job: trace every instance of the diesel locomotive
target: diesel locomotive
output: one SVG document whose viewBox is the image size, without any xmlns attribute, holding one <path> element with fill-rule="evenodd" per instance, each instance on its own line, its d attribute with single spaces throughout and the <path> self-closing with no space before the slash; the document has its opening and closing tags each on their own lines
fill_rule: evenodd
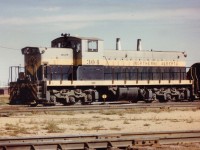
<svg viewBox="0 0 200 150">
<path fill-rule="evenodd" d="M 24 66 L 22 71 L 21 67 L 14 66 L 15 70 L 18 68 L 18 76 L 16 82 L 11 79 L 10 86 L 10 104 L 22 104 L 35 105 L 39 104 L 48 105 L 54 105 L 58 103 L 66 105 L 72 105 L 77 103 L 86 104 L 99 101 L 118 101 L 123 100 L 131 102 L 143 101 L 147 102 L 158 101 L 162 102 L 171 101 L 179 101 L 186 100 L 190 101 L 199 97 L 199 81 L 196 72 L 200 65 L 192 66 L 187 74 L 186 61 L 187 54 L 185 52 L 175 51 L 166 51 L 144 50 L 141 49 L 141 40 L 138 39 L 136 50 L 122 50 L 120 40 L 118 37 L 116 40 L 116 50 L 104 50 L 104 41 L 100 38 L 72 36 L 69 34 L 63 34 L 51 42 L 51 47 L 24 47 L 21 51 L 24 56 Z M 11 78 L 13 75 L 13 67 L 10 67 Z"/>
</svg>

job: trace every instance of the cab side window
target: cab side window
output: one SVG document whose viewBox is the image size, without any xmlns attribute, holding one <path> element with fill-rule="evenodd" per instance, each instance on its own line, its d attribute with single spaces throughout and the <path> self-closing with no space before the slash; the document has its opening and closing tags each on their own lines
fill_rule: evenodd
<svg viewBox="0 0 200 150">
<path fill-rule="evenodd" d="M 88 40 L 88 52 L 98 52 L 98 41 L 96 40 Z"/>
</svg>

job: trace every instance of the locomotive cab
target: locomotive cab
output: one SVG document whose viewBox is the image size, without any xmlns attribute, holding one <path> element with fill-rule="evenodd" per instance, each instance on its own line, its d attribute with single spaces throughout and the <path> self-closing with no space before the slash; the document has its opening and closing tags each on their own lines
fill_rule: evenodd
<svg viewBox="0 0 200 150">
<path fill-rule="evenodd" d="M 53 47 L 62 48 L 72 48 L 73 50 L 73 59 L 74 69 L 73 67 L 74 72 L 73 79 L 78 80 L 94 80 L 98 79 L 99 80 L 103 80 L 104 76 L 104 71 L 102 62 L 103 54 L 103 40 L 98 38 L 90 37 L 85 37 L 71 36 L 68 34 L 62 34 L 62 37 L 55 39 L 51 42 L 51 46 Z"/>
<path fill-rule="evenodd" d="M 87 38 L 85 37 L 71 36 L 68 34 L 62 34 L 62 37 L 55 39 L 51 42 L 51 47 L 62 48 L 72 48 L 74 57 L 73 58 L 74 64 L 75 66 L 88 65 L 99 65 L 99 62 L 103 55 L 103 40 L 98 38 L 89 37 Z"/>
</svg>

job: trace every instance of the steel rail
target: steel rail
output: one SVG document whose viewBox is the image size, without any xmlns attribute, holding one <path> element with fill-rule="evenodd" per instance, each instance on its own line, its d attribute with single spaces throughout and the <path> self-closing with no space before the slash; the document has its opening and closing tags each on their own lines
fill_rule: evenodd
<svg viewBox="0 0 200 150">
<path fill-rule="evenodd" d="M 172 131 L 152 132 L 144 132 L 124 133 L 105 134 L 101 134 L 93 135 L 95 134 L 77 135 L 73 135 L 53 136 L 43 136 L 29 137 L 25 137 L 15 138 L 17 137 L 9 138 L 0 138 L 0 145 L 4 145 L 4 146 L 22 143 L 26 144 L 35 143 L 44 143 L 59 142 L 64 143 L 62 142 L 89 140 L 104 140 L 121 139 L 134 138 L 132 139 L 145 143 L 147 142 L 144 140 L 149 140 L 153 141 L 154 145 L 157 140 L 158 140 L 163 144 L 167 144 L 173 141 L 173 142 L 178 140 L 176 139 L 185 139 L 190 138 L 190 141 L 197 138 L 198 140 L 196 141 L 200 142 L 200 130 L 192 130 L 188 131 Z M 135 141 L 135 145 L 139 143 Z M 166 141 L 167 139 L 167 143 Z"/>
<path fill-rule="evenodd" d="M 84 140 L 70 141 L 62 142 L 64 141 L 50 142 L 45 142 L 29 143 L 25 143 L 9 144 L 0 146 L 0 150 L 41 150 L 41 149 L 46 150 L 79 150 L 83 149 L 83 150 L 106 149 L 116 148 L 127 149 L 133 147 L 135 140 L 131 138 L 125 138 L 121 139 L 106 139 L 88 140 Z M 154 143 L 149 142 L 148 146 L 153 144 Z M 156 141 L 157 140 L 155 139 L 151 139 L 154 141 Z M 158 142 L 154 142 L 156 143 Z"/>
<path fill-rule="evenodd" d="M 185 109 L 187 108 L 196 109 L 194 108 L 199 109 L 200 107 L 200 103 L 198 102 L 188 102 L 186 103 L 157 103 L 145 104 L 126 104 L 104 105 L 81 105 L 67 106 L 63 106 L 45 107 L 9 107 L 0 107 L 0 116 L 5 116 L 10 114 L 21 113 L 31 113 L 38 112 L 57 111 L 87 111 L 104 110 L 108 110 L 127 109 L 168 109 Z M 11 109 L 14 108 L 16 109 Z"/>
<path fill-rule="evenodd" d="M 177 131 L 155 132 L 146 132 L 128 133 L 110 134 L 88 135 L 74 135 L 51 137 L 41 137 L 7 138 L 0 138 L 0 150 L 16 150 L 18 149 L 23 150 L 52 149 L 61 149 L 59 150 L 66 149 L 94 149 L 99 148 L 108 149 L 109 147 L 114 148 L 124 148 L 128 149 L 128 148 L 141 146 L 164 145 L 186 143 L 200 143 L 200 131 L 190 130 L 192 131 Z"/>
</svg>

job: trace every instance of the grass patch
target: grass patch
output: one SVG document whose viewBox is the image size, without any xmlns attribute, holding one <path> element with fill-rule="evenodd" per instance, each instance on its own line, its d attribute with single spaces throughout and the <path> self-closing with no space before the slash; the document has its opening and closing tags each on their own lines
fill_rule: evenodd
<svg viewBox="0 0 200 150">
<path fill-rule="evenodd" d="M 179 122 L 179 120 L 177 119 L 170 119 L 171 122 Z"/>
<path fill-rule="evenodd" d="M 44 128 L 46 130 L 47 130 L 48 133 L 60 133 L 64 132 L 64 129 L 61 128 L 57 125 L 58 124 L 52 121 L 50 121 L 48 122 L 47 123 Z"/>
<path fill-rule="evenodd" d="M 33 131 L 34 129 L 34 131 L 38 131 L 39 129 L 38 125 L 35 125 L 29 129 Z"/>
<path fill-rule="evenodd" d="M 122 129 L 118 127 L 111 127 L 110 130 L 114 130 L 119 131 Z"/>
<path fill-rule="evenodd" d="M 150 124 L 146 123 L 142 126 L 150 126 Z"/>
<path fill-rule="evenodd" d="M 53 111 L 46 111 L 45 115 L 46 114 L 51 115 L 66 115 L 73 116 L 77 113 L 76 112 L 72 111 L 63 111 L 59 112 Z"/>
<path fill-rule="evenodd" d="M 98 116 L 94 116 L 91 118 L 97 118 L 97 119 L 102 117 Z"/>
<path fill-rule="evenodd" d="M 123 124 L 129 124 L 131 123 L 127 120 L 124 120 Z"/>
<path fill-rule="evenodd" d="M 18 124 L 14 125 L 9 123 L 6 123 L 5 126 L 5 130 L 15 130 L 18 126 Z"/>
<path fill-rule="evenodd" d="M 28 132 L 29 129 L 22 126 L 18 124 L 14 124 L 6 123 L 5 125 L 5 129 L 8 134 L 8 135 L 12 136 L 16 136 L 20 134 L 30 134 L 29 130 Z"/>
<path fill-rule="evenodd" d="M 80 127 L 76 129 L 73 130 L 84 131 L 85 131 L 92 130 L 87 127 Z"/>
<path fill-rule="evenodd" d="M 93 130 L 98 130 L 96 131 L 101 130 L 105 130 L 104 126 L 100 125 L 96 126 L 95 126 L 90 129 Z"/>
<path fill-rule="evenodd" d="M 110 121 L 114 121 L 116 120 L 108 117 L 102 119 L 105 119 L 103 120 Z"/>
<path fill-rule="evenodd" d="M 124 115 L 124 111 L 115 110 L 111 110 L 103 111 L 105 110 L 100 110 L 99 113 L 103 115 L 116 115 L 123 116 Z"/>
<path fill-rule="evenodd" d="M 186 123 L 193 123 L 194 122 L 193 118 L 190 117 L 190 118 L 186 120 Z"/>
<path fill-rule="evenodd" d="M 127 109 L 124 111 L 124 113 L 129 114 L 139 114 L 152 112 L 153 113 L 169 112 L 174 111 L 168 108 L 162 107 L 160 108 L 141 108 Z"/>
</svg>

